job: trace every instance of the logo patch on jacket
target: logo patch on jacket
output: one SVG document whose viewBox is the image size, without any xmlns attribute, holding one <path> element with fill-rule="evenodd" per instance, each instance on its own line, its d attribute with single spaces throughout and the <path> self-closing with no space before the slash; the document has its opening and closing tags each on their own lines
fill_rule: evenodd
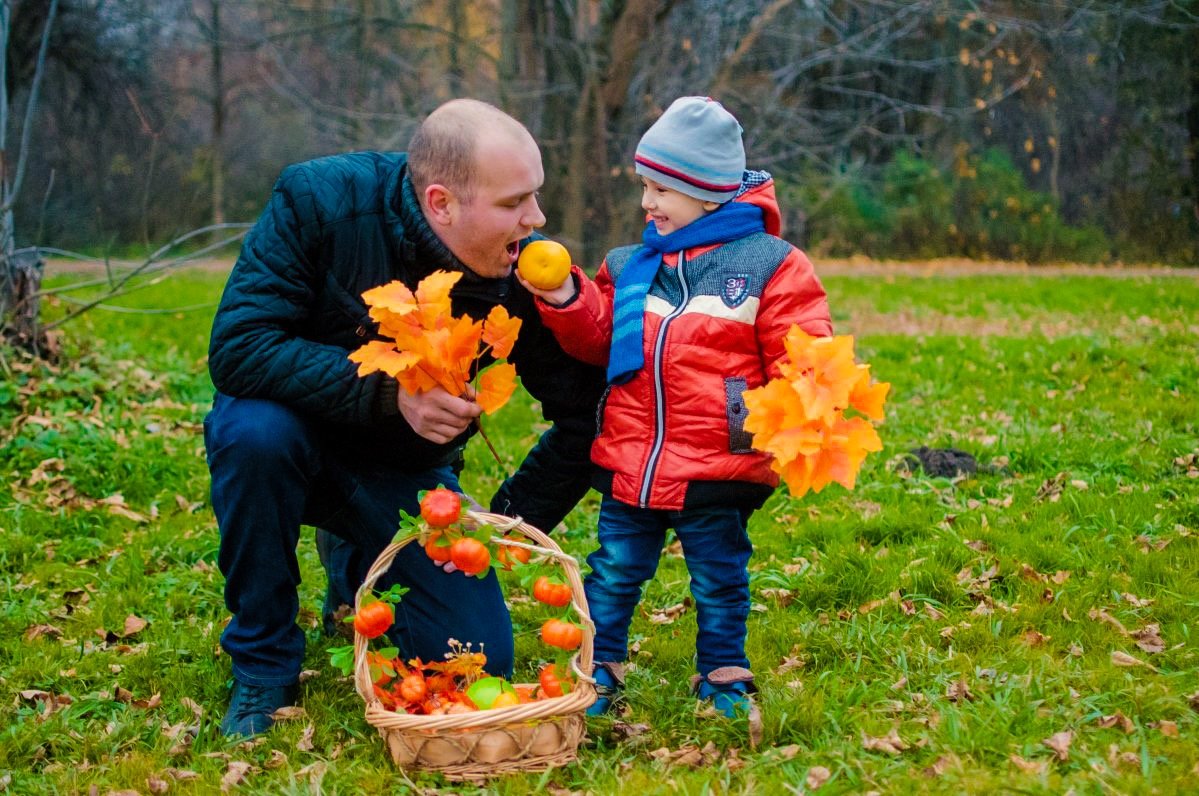
<svg viewBox="0 0 1199 796">
<path fill-rule="evenodd" d="M 749 297 L 749 275 L 745 273 L 731 275 L 725 278 L 721 294 L 722 301 L 730 308 L 736 308 Z"/>
</svg>

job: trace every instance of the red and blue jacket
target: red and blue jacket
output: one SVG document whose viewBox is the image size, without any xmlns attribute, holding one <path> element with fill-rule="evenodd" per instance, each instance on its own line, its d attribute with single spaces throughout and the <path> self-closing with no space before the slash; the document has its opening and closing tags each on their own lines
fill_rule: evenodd
<svg viewBox="0 0 1199 796">
<path fill-rule="evenodd" d="M 605 494 L 632 506 L 673 510 L 721 504 L 756 508 L 780 482 L 768 455 L 751 449 L 751 435 L 743 429 L 746 412 L 742 394 L 779 375 L 778 362 L 784 355 L 783 338 L 793 323 L 815 337 L 833 334 L 825 292 L 805 253 L 777 237 L 782 225 L 771 179 L 739 195 L 735 201 L 751 202 L 763 209 L 766 231 L 730 242 L 665 255 L 647 297 L 643 336 L 645 364 L 629 382 L 609 385 L 599 406 L 597 435 L 591 447 L 592 461 L 601 468 L 596 487 Z M 567 352 L 587 363 L 606 367 L 611 343 L 614 285 L 618 275 L 638 246 L 627 246 L 610 251 L 593 281 L 576 266 L 572 271 L 580 292 L 561 307 L 537 302 L 542 317 Z"/>
</svg>

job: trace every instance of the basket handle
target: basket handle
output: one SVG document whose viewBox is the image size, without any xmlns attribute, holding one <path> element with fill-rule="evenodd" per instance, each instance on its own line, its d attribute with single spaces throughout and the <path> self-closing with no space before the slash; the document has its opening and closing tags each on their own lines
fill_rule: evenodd
<svg viewBox="0 0 1199 796">
<path fill-rule="evenodd" d="M 474 529 L 486 525 L 494 527 L 503 534 L 516 530 L 534 543 L 530 545 L 493 536 L 491 540 L 503 545 L 527 549 L 554 559 L 562 566 L 572 593 L 571 606 L 583 625 L 583 640 L 579 650 L 571 659 L 571 667 L 580 679 L 592 682 L 593 650 L 595 627 L 590 615 L 578 564 L 575 558 L 567 554 L 547 535 L 518 517 L 514 518 L 488 512 L 469 510 L 465 512 L 464 526 Z M 371 592 L 375 584 L 389 568 L 401 549 L 419 538 L 418 532 L 391 543 L 381 552 L 369 570 L 355 597 L 355 614 L 360 610 L 363 598 Z M 374 691 L 366 655 L 369 639 L 355 631 L 354 642 L 354 678 L 357 691 L 368 705 L 380 702 Z M 430 575 L 437 576 L 443 574 L 436 572 L 430 562 Z"/>
</svg>

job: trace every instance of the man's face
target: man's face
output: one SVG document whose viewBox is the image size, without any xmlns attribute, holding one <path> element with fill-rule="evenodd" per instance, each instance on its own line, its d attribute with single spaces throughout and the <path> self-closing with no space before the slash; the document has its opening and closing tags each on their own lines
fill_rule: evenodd
<svg viewBox="0 0 1199 796">
<path fill-rule="evenodd" d="M 545 179 L 539 150 L 531 137 L 500 131 L 490 135 L 484 130 L 476 146 L 476 170 L 472 194 L 468 202 L 456 200 L 453 204 L 450 223 L 437 230 L 444 243 L 471 270 L 485 278 L 502 278 L 510 273 L 518 255 L 518 242 L 546 223 L 546 219 L 538 206 L 537 193 Z"/>
</svg>

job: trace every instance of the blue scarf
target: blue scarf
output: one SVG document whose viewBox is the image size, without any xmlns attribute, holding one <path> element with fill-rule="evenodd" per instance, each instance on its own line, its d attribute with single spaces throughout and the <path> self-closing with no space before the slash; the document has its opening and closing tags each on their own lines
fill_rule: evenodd
<svg viewBox="0 0 1199 796">
<path fill-rule="evenodd" d="M 653 223 L 648 223 L 643 233 L 641 246 L 632 256 L 616 279 L 614 294 L 613 327 L 607 377 L 610 383 L 619 384 L 629 381 L 644 364 L 643 335 L 645 305 L 649 290 L 665 253 L 683 251 L 691 248 L 733 241 L 764 230 L 763 211 L 752 204 L 731 201 L 666 236 L 658 234 Z"/>
</svg>

